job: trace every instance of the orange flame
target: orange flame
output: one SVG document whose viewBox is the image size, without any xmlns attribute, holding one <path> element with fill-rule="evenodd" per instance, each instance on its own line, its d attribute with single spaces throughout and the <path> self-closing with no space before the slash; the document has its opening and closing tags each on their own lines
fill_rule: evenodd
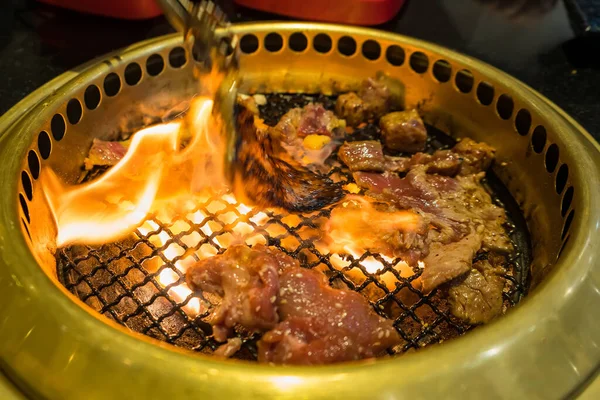
<svg viewBox="0 0 600 400">
<path fill-rule="evenodd" d="M 211 115 L 213 101 L 207 98 L 196 98 L 192 104 L 189 118 L 184 121 L 158 125 L 141 130 L 134 135 L 125 157 L 98 180 L 74 187 L 66 187 L 51 169 L 44 169 L 40 180 L 58 229 L 57 246 L 62 246 L 76 242 L 99 244 L 110 242 L 131 232 L 144 221 L 149 212 L 160 207 L 161 202 L 199 191 L 205 188 L 221 188 L 224 184 L 223 145 L 221 137 L 218 133 L 218 123 Z M 181 142 L 187 135 L 191 136 L 190 144 L 180 150 Z"/>
</svg>

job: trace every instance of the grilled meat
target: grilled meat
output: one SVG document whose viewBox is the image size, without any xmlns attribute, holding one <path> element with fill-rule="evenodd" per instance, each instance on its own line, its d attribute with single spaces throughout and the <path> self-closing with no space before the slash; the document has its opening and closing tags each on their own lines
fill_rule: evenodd
<svg viewBox="0 0 600 400">
<path fill-rule="evenodd" d="M 320 103 L 310 103 L 302 108 L 295 108 L 291 110 L 284 115 L 273 129 L 271 135 L 279 138 L 283 141 L 289 143 L 297 138 L 303 138 L 309 135 L 317 134 L 332 137 L 338 137 L 343 135 L 346 124 L 344 120 L 337 118 L 333 112 L 326 110 Z"/>
<path fill-rule="evenodd" d="M 365 109 L 365 105 L 362 99 L 354 92 L 348 92 L 350 93 L 343 94 L 339 96 L 336 102 L 335 109 L 337 115 L 345 119 L 348 126 L 355 127 L 359 125 L 367 119 L 367 112 Z"/>
<path fill-rule="evenodd" d="M 383 142 L 388 149 L 405 152 L 416 152 L 425 150 L 427 138 L 427 132 L 423 122 L 416 110 L 402 111 L 389 113 L 380 118 L 379 123 L 382 133 Z"/>
<path fill-rule="evenodd" d="M 354 142 L 347 142 L 342 145 L 338 152 L 338 156 L 342 162 L 348 166 L 351 171 L 377 171 L 382 172 L 385 170 L 386 162 L 380 141 L 356 141 Z"/>
<path fill-rule="evenodd" d="M 237 245 L 229 248 L 224 254 L 203 260 L 187 270 L 187 284 L 194 290 L 203 290 L 222 295 L 223 301 L 210 318 L 216 340 L 225 342 L 234 326 L 239 325 L 251 331 L 266 332 L 258 343 L 259 361 L 282 364 L 321 364 L 372 357 L 399 343 L 400 339 L 391 322 L 377 315 L 363 296 L 351 291 L 334 289 L 328 286 L 325 276 L 319 272 L 302 268 L 297 261 L 278 251 L 259 245 L 251 249 L 244 245 Z"/>
<path fill-rule="evenodd" d="M 480 324 L 488 322 L 502 313 L 503 298 L 502 294 L 506 281 L 501 275 L 505 272 L 504 268 L 492 265 L 489 260 L 482 260 L 473 264 L 473 268 L 463 279 L 449 288 L 449 299 L 453 315 L 464 320 L 470 324 Z"/>
<path fill-rule="evenodd" d="M 90 170 L 95 166 L 114 166 L 124 157 L 128 149 L 129 141 L 105 141 L 97 139 L 94 139 L 84 165 L 86 170 Z"/>
<path fill-rule="evenodd" d="M 222 342 L 226 341 L 232 330 L 238 324 L 250 330 L 269 330 L 277 324 L 278 320 L 276 300 L 279 292 L 279 272 L 283 264 L 295 265 L 296 261 L 275 257 L 265 251 L 253 251 L 244 246 L 232 246 L 227 250 L 226 255 L 208 258 L 201 261 L 188 269 L 186 276 L 187 283 L 191 289 L 215 293 L 222 297 L 222 301 L 219 307 L 210 315 L 209 322 L 213 328 L 213 333 L 216 340 Z"/>
<path fill-rule="evenodd" d="M 495 157 L 495 149 L 484 143 L 479 143 L 465 137 L 454 148 L 447 150 L 438 150 L 431 154 L 419 152 L 410 157 L 396 157 L 384 155 L 380 143 L 374 140 L 364 141 L 346 142 L 339 150 L 340 159 L 353 171 L 382 171 L 405 173 L 414 168 L 425 166 L 427 174 L 437 174 L 446 176 L 467 175 L 475 174 L 486 170 L 490 167 Z"/>
<path fill-rule="evenodd" d="M 429 255 L 423 260 L 425 267 L 421 276 L 422 291 L 427 293 L 442 284 L 471 271 L 472 261 L 476 253 L 481 247 L 481 238 L 477 233 L 473 233 L 456 242 L 445 244 L 438 242 L 431 243 Z"/>
<path fill-rule="evenodd" d="M 235 166 L 234 192 L 239 199 L 248 198 L 258 206 L 268 206 L 281 207 L 290 211 L 301 212 L 316 210 L 341 199 L 343 192 L 340 186 L 334 183 L 328 178 L 313 172 L 301 166 L 283 160 L 277 148 L 278 142 L 266 132 L 258 129 L 255 124 L 253 113 L 241 107 L 238 117 L 238 127 L 241 138 L 238 148 L 238 160 Z"/>
<path fill-rule="evenodd" d="M 461 156 L 462 160 L 461 168 L 460 172 L 462 175 L 466 175 L 487 170 L 491 165 L 495 157 L 495 149 L 486 143 L 480 142 L 476 142 L 469 138 L 464 138 L 453 147 L 452 151 Z"/>
<path fill-rule="evenodd" d="M 377 78 L 368 78 L 363 81 L 357 92 L 351 92 L 338 96 L 335 108 L 337 115 L 346 119 L 348 125 L 355 127 L 369 120 L 376 119 L 391 111 L 402 109 L 404 101 L 404 86 L 398 81 L 389 77 L 384 74 L 378 74 Z"/>
</svg>

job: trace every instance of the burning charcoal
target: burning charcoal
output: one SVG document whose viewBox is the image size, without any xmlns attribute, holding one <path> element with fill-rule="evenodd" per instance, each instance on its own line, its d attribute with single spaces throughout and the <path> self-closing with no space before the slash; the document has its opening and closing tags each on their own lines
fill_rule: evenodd
<svg viewBox="0 0 600 400">
<path fill-rule="evenodd" d="M 488 260 L 482 260 L 475 263 L 472 270 L 461 281 L 454 285 L 449 290 L 449 298 L 452 314 L 459 318 L 464 320 L 470 324 L 480 324 L 488 322 L 502 313 L 503 298 L 502 294 L 506 281 L 501 275 L 505 272 L 503 267 L 493 267 Z"/>
<path fill-rule="evenodd" d="M 382 131 L 382 136 L 385 146 L 390 149 L 405 152 L 412 152 L 423 151 L 426 145 L 427 133 L 423 122 L 415 110 L 410 111 L 396 112 L 387 114 L 380 119 L 380 127 Z"/>
<path fill-rule="evenodd" d="M 365 107 L 363 100 L 354 92 L 350 92 L 339 96 L 336 102 L 335 110 L 337 115 L 345 119 L 348 126 L 356 127 L 367 119 Z"/>
<path fill-rule="evenodd" d="M 281 207 L 290 211 L 302 212 L 316 210 L 335 202 L 343 197 L 343 191 L 341 187 L 326 177 L 310 171 L 299 165 L 293 165 L 281 159 L 275 154 L 273 139 L 266 133 L 258 130 L 254 122 L 254 115 L 247 110 L 241 109 L 238 118 L 241 141 L 239 145 L 238 160 L 235 166 L 235 173 L 234 190 L 239 199 L 246 197 L 259 206 L 268 206 Z"/>
<path fill-rule="evenodd" d="M 357 141 L 353 142 L 347 142 L 342 145 L 339 150 L 338 155 L 342 162 L 348 166 L 351 171 L 384 171 L 386 163 L 381 144 L 377 141 Z"/>
<path fill-rule="evenodd" d="M 243 244 L 229 248 L 224 254 L 203 260 L 188 269 L 187 276 L 188 283 L 192 289 L 210 291 L 223 295 L 223 301 L 210 318 L 216 340 L 224 341 L 234 325 L 239 324 L 248 329 L 266 332 L 258 343 L 258 361 L 282 364 L 323 364 L 353 360 L 376 356 L 401 341 L 391 321 L 378 316 L 363 296 L 348 290 L 339 290 L 329 287 L 327 279 L 322 273 L 300 267 L 298 261 L 278 251 L 259 245 L 251 249 Z"/>
</svg>

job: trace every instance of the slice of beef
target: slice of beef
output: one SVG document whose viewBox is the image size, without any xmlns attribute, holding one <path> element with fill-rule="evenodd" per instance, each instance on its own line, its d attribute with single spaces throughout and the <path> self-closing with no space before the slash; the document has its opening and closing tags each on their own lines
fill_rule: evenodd
<svg viewBox="0 0 600 400">
<path fill-rule="evenodd" d="M 405 152 L 416 152 L 424 150 L 427 142 L 427 132 L 423 122 L 416 110 L 402 111 L 389 113 L 380 118 L 379 125 L 381 129 L 383 142 L 388 149 Z"/>
<path fill-rule="evenodd" d="M 339 96 L 336 102 L 335 109 L 337 115 L 345 119 L 348 126 L 356 127 L 366 120 L 367 114 L 363 100 L 354 92 L 348 92 L 350 93 L 343 94 Z"/>
<path fill-rule="evenodd" d="M 495 149 L 486 143 L 481 142 L 477 142 L 469 138 L 464 138 L 454 146 L 453 151 L 461 156 L 463 160 L 460 173 L 466 175 L 487 170 L 491 165 L 495 158 Z"/>
<path fill-rule="evenodd" d="M 409 157 L 402 157 L 384 156 L 383 169 L 370 169 L 377 171 L 385 171 L 401 173 L 405 173 L 414 168 L 425 166 L 427 174 L 437 174 L 446 176 L 469 175 L 478 173 L 484 171 L 490 167 L 495 157 L 495 150 L 491 147 L 484 143 L 479 143 L 469 139 L 464 139 L 453 148 L 448 150 L 438 150 L 431 154 L 419 152 Z M 355 163 L 354 171 L 362 170 L 369 171 L 369 169 L 359 169 Z"/>
<path fill-rule="evenodd" d="M 339 137 L 344 134 L 346 125 L 344 120 L 337 118 L 334 113 L 324 108 L 321 104 L 310 103 L 302 108 L 295 108 L 288 111 L 273 128 L 271 134 L 285 142 L 289 143 L 298 138 L 303 138 L 308 135 L 315 134 L 333 137 Z"/>
<path fill-rule="evenodd" d="M 440 285 L 471 271 L 472 261 L 476 253 L 481 247 L 481 238 L 477 233 L 473 233 L 456 242 L 445 244 L 435 242 L 430 245 L 429 255 L 423 259 L 424 267 L 421 277 L 422 291 L 428 293 Z"/>
<path fill-rule="evenodd" d="M 94 139 L 87 157 L 84 163 L 86 170 L 90 170 L 96 166 L 115 166 L 125 155 L 129 146 L 130 141 L 105 141 L 97 139 Z"/>
<path fill-rule="evenodd" d="M 297 261 L 279 251 L 259 245 L 251 249 L 244 245 L 234 245 L 222 254 L 203 260 L 189 268 L 187 272 L 187 281 L 190 288 L 220 294 L 223 298 L 222 302 L 213 313 L 209 321 L 213 327 L 215 339 L 224 343 L 234 326 L 239 325 L 248 330 L 266 332 L 258 343 L 258 361 L 282 364 L 320 364 L 361 359 L 377 355 L 400 342 L 400 338 L 391 321 L 378 316 L 364 297 L 353 291 L 332 289 L 323 273 L 300 267 Z M 230 353 L 229 348 L 224 348 L 222 353 Z"/>
<path fill-rule="evenodd" d="M 352 171 L 377 171 L 381 172 L 385 170 L 386 164 L 381 143 L 377 141 L 356 141 L 354 142 L 345 142 L 340 148 L 338 152 L 338 156 L 343 163 Z"/>
<path fill-rule="evenodd" d="M 222 298 L 222 302 L 213 312 L 209 319 L 216 340 L 222 342 L 226 341 L 232 330 L 238 323 L 249 330 L 267 330 L 273 328 L 279 321 L 277 310 L 276 301 L 279 290 L 279 273 L 283 265 L 295 264 L 293 260 L 279 259 L 264 251 L 254 251 L 245 246 L 232 246 L 227 250 L 226 255 L 213 257 L 202 260 L 187 270 L 186 280 L 190 288 L 195 291 L 203 291 L 219 294 Z"/>
<path fill-rule="evenodd" d="M 506 281 L 501 275 L 505 272 L 503 267 L 495 267 L 487 260 L 482 260 L 475 263 L 469 273 L 460 281 L 449 288 L 449 300 L 452 314 L 470 324 L 479 324 L 486 323 L 498 316 L 502 313 L 503 298 L 502 294 Z"/>
<path fill-rule="evenodd" d="M 281 207 L 290 211 L 302 212 L 315 210 L 337 201 L 343 197 L 343 191 L 340 185 L 336 184 L 329 178 L 311 171 L 295 163 L 284 161 L 278 153 L 277 146 L 277 141 L 266 132 L 257 128 L 254 122 L 254 117 L 253 113 L 241 107 L 237 119 L 239 132 L 241 139 L 238 144 L 237 159 L 234 165 L 234 178 L 233 191 L 240 200 L 245 198 L 260 206 Z"/>
<path fill-rule="evenodd" d="M 399 343 L 400 339 L 390 320 L 378 316 L 363 296 L 353 291 L 333 289 L 328 285 L 326 277 L 321 272 L 296 267 L 283 270 L 280 279 L 280 287 L 279 312 L 282 322 L 272 330 L 266 333 L 258 343 L 259 361 L 286 364 L 321 364 L 362 359 L 378 355 L 386 349 Z"/>
</svg>

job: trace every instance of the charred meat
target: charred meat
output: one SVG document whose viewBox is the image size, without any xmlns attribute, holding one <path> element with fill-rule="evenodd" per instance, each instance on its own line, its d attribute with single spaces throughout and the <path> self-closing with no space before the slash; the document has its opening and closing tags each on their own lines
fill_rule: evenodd
<svg viewBox="0 0 600 400">
<path fill-rule="evenodd" d="M 379 123 L 382 133 L 382 138 L 386 148 L 393 150 L 405 152 L 416 152 L 425 150 L 427 138 L 427 132 L 423 122 L 416 110 L 402 111 L 389 113 L 380 118 Z"/>
<path fill-rule="evenodd" d="M 239 326 L 252 331 L 265 332 L 258 343 L 259 361 L 281 364 L 323 364 L 372 357 L 399 343 L 400 339 L 391 322 L 377 315 L 364 297 L 354 291 L 331 289 L 323 273 L 299 267 L 299 262 L 280 252 L 261 245 L 250 248 L 244 245 L 237 245 L 229 248 L 224 254 L 203 260 L 188 269 L 187 274 L 188 285 L 194 290 L 206 291 L 222 295 L 223 301 L 213 313 L 210 320 L 216 340 L 225 342 L 234 327 Z"/>
<path fill-rule="evenodd" d="M 373 171 L 384 172 L 386 165 L 386 160 L 384 157 L 383 150 L 380 142 L 376 141 L 357 141 L 353 142 L 347 142 L 342 145 L 338 152 L 338 156 L 342 162 L 348 166 L 351 171 Z"/>
<path fill-rule="evenodd" d="M 241 108 L 238 118 L 238 127 L 241 138 L 235 170 L 234 193 L 241 198 L 248 198 L 255 204 L 260 206 L 281 207 L 287 210 L 301 212 L 316 210 L 337 201 L 344 195 L 340 186 L 335 184 L 328 178 L 307 169 L 300 165 L 295 165 L 283 160 L 276 149 L 277 143 L 268 133 L 258 129 L 254 122 L 255 115 L 246 109 Z"/>
<path fill-rule="evenodd" d="M 505 279 L 501 276 L 505 273 L 505 269 L 499 266 L 495 266 L 487 260 L 482 260 L 473 264 L 473 269 L 458 282 L 449 289 L 449 299 L 452 313 L 456 316 L 466 321 L 471 324 L 479 324 L 486 323 L 498 316 L 502 313 L 503 298 L 502 295 L 505 284 Z"/>
</svg>

